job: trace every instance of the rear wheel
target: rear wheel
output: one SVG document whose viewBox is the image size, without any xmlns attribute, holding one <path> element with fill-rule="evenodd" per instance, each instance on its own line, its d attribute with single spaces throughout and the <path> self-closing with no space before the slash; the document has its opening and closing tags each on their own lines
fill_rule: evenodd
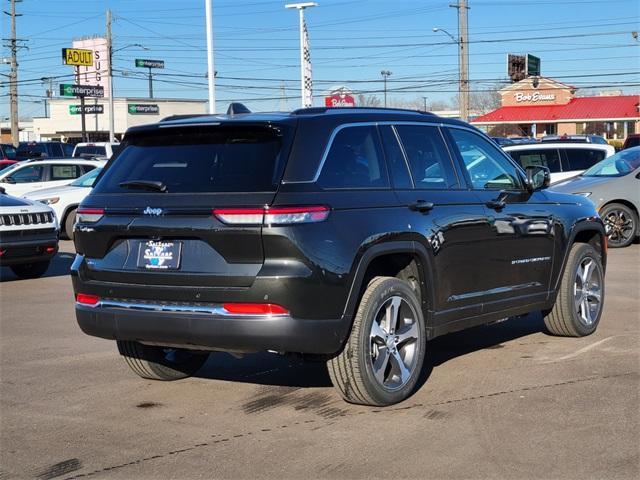
<svg viewBox="0 0 640 480">
<path fill-rule="evenodd" d="M 599 254 L 588 244 L 577 243 L 572 246 L 562 279 L 554 307 L 544 318 L 545 324 L 550 333 L 561 336 L 571 336 L 576 337 L 589 335 L 596 330 L 602 313 L 605 289 L 604 274 Z"/>
<path fill-rule="evenodd" d="M 636 213 L 630 208 L 625 205 L 617 203 L 612 203 L 605 206 L 601 211 L 601 217 L 605 224 L 608 237 L 608 245 L 613 248 L 620 248 L 625 247 L 631 244 L 635 238 L 638 224 L 638 219 Z"/>
<path fill-rule="evenodd" d="M 47 270 L 51 261 L 44 261 L 46 262 L 41 262 L 10 266 L 10 268 L 15 275 L 21 278 L 26 279 L 31 279 L 41 277 Z"/>
<path fill-rule="evenodd" d="M 407 398 L 415 389 L 424 361 L 426 343 L 425 324 L 419 301 L 409 283 L 392 277 L 376 277 L 369 284 L 361 299 L 350 336 L 342 352 L 328 362 L 328 370 L 334 385 L 346 401 L 359 404 L 382 406 L 397 403 Z"/>
<path fill-rule="evenodd" d="M 208 358 L 208 353 L 193 352 L 188 350 L 146 345 L 132 341 L 117 341 L 119 353 L 133 372 L 143 378 L 167 381 L 182 379 L 194 375 L 204 364 Z"/>
<path fill-rule="evenodd" d="M 73 231 L 76 220 L 76 208 L 70 211 L 67 215 L 65 219 L 64 229 L 66 237 L 70 240 L 73 240 Z"/>
</svg>

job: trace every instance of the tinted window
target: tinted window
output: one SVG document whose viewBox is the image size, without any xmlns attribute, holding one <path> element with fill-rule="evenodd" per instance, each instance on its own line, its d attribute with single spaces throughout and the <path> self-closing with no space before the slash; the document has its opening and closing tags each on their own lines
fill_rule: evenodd
<svg viewBox="0 0 640 480">
<path fill-rule="evenodd" d="M 14 172 L 9 176 L 17 183 L 27 183 L 38 182 L 42 181 L 43 174 L 44 168 L 41 164 L 36 166 L 30 166 L 22 168 Z"/>
<path fill-rule="evenodd" d="M 566 160 L 565 171 L 581 170 L 585 170 L 589 168 L 605 158 L 605 151 L 592 149 L 565 149 L 564 151 Z"/>
<path fill-rule="evenodd" d="M 543 166 L 549 168 L 550 172 L 561 172 L 561 167 L 558 149 L 539 149 L 537 150 L 531 150 L 509 151 L 510 156 L 520 164 L 524 168 L 531 166 Z"/>
<path fill-rule="evenodd" d="M 465 130 L 450 128 L 450 132 L 458 149 L 473 187 L 477 189 L 495 189 L 499 190 L 520 189 L 522 185 L 517 169 L 493 143 L 477 134 Z"/>
<path fill-rule="evenodd" d="M 633 137 L 629 137 L 625 142 L 624 147 L 627 148 L 638 146 L 640 145 L 640 136 L 637 136 Z"/>
<path fill-rule="evenodd" d="M 66 157 L 71 157 L 73 153 L 74 147 L 74 145 L 73 145 L 65 143 L 61 144 L 63 156 Z"/>
<path fill-rule="evenodd" d="M 19 145 L 16 151 L 16 157 L 21 160 L 26 159 L 33 158 L 46 157 L 47 153 L 46 146 L 41 143 L 24 143 Z"/>
<path fill-rule="evenodd" d="M 273 128 L 242 126 L 219 126 L 195 131 L 193 127 L 169 129 L 141 133 L 128 138 L 127 144 L 96 187 L 97 192 L 122 192 L 131 191 L 118 186 L 122 182 L 136 180 L 160 181 L 166 185 L 168 192 L 222 192 L 275 191 L 280 179 L 284 158 L 282 150 L 283 137 Z"/>
<path fill-rule="evenodd" d="M 389 183 L 385 166 L 382 160 L 382 153 L 376 128 L 370 126 L 344 128 L 336 134 L 326 158 L 319 179 L 319 184 L 324 188 L 375 188 L 388 187 Z"/>
<path fill-rule="evenodd" d="M 51 181 L 56 181 L 73 179 L 78 178 L 81 174 L 81 170 L 79 166 L 75 165 L 61 165 L 57 164 L 55 165 L 51 165 Z"/>
<path fill-rule="evenodd" d="M 0 151 L 3 153 L 4 157 L 10 160 L 15 160 L 16 158 L 16 151 L 15 147 L 12 146 L 14 145 L 10 145 L 6 144 L 8 145 L 3 145 L 0 147 Z"/>
<path fill-rule="evenodd" d="M 102 156 L 106 155 L 106 147 L 102 146 L 80 146 L 75 148 L 73 156 L 75 157 L 79 157 L 83 155 L 102 155 Z"/>
<path fill-rule="evenodd" d="M 393 185 L 397 189 L 412 189 L 413 187 L 407 164 L 396 136 L 394 132 L 390 126 L 381 126 L 380 131 L 382 138 L 387 164 L 391 173 Z"/>
<path fill-rule="evenodd" d="M 456 186 L 457 182 L 445 144 L 438 129 L 430 126 L 400 125 L 396 127 L 410 166 L 416 188 L 421 189 L 443 189 Z"/>
</svg>

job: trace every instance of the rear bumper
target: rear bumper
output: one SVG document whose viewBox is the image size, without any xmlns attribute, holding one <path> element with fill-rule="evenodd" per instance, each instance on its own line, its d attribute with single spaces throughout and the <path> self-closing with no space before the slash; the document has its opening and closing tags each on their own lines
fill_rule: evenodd
<svg viewBox="0 0 640 480">
<path fill-rule="evenodd" d="M 55 232 L 47 234 L 40 234 L 32 238 L 8 241 L 3 238 L 0 242 L 0 266 L 7 266 L 48 261 L 55 256 L 58 250 L 58 233 Z M 47 252 L 47 248 L 53 248 L 53 250 Z"/>
<path fill-rule="evenodd" d="M 295 352 L 313 354 L 334 354 L 340 350 L 349 332 L 350 322 L 349 318 L 326 320 L 303 320 L 284 315 L 260 316 L 224 314 L 219 307 L 187 305 L 143 304 L 126 301 L 105 300 L 94 307 L 76 304 L 76 315 L 79 326 L 88 335 L 115 340 L 127 340 L 164 345 L 228 351 L 247 352 L 271 350 L 281 352 Z"/>
</svg>

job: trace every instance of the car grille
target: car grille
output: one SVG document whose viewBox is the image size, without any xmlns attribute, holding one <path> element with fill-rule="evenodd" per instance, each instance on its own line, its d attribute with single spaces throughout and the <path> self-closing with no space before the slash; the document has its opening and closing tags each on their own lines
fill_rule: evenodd
<svg viewBox="0 0 640 480">
<path fill-rule="evenodd" d="M 49 212 L 44 212 L 42 213 L 34 213 L 12 214 L 6 214 L 0 215 L 0 225 L 10 226 L 15 225 L 32 225 L 53 223 L 54 219 L 53 213 Z"/>
</svg>

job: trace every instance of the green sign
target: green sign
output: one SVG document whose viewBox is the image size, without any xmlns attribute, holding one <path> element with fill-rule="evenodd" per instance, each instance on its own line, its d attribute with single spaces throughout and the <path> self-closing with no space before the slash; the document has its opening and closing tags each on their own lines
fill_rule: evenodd
<svg viewBox="0 0 640 480">
<path fill-rule="evenodd" d="M 77 97 L 104 97 L 104 88 L 101 86 L 90 86 L 67 84 L 60 84 L 60 96 Z"/>
<path fill-rule="evenodd" d="M 139 59 L 138 59 L 135 59 L 135 66 L 141 68 L 159 68 L 163 69 L 164 67 L 164 61 L 162 60 Z"/>
<path fill-rule="evenodd" d="M 529 54 L 526 54 L 526 76 L 540 76 L 541 68 L 541 63 L 540 58 Z"/>
<path fill-rule="evenodd" d="M 92 104 L 84 106 L 84 114 L 104 114 L 104 105 L 99 105 Z M 82 112 L 82 105 L 69 105 L 69 113 L 72 115 L 80 115 Z"/>
<path fill-rule="evenodd" d="M 156 104 L 128 104 L 128 113 L 132 115 L 147 114 L 151 114 L 151 115 L 159 113 L 159 106 Z"/>
</svg>

